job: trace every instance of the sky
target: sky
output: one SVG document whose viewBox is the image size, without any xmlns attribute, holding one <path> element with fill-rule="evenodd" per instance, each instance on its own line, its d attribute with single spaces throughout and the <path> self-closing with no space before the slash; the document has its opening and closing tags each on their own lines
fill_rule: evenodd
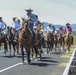
<svg viewBox="0 0 76 75">
<path fill-rule="evenodd" d="M 32 13 L 36 14 L 37 15 L 38 15 L 40 21 L 42 22 L 46 22 L 54 24 L 60 24 L 65 25 L 67 22 L 71 24 L 76 24 L 76 0 L 0 0 L 0 15 L 3 19 L 3 21 L 4 21 L 8 24 L 6 25 L 11 25 L 12 19 L 14 17 L 19 17 L 17 18 L 21 19 L 21 17 L 25 17 L 27 18 L 26 12 L 25 9 L 28 9 L 29 7 L 34 10 L 33 11 Z"/>
</svg>

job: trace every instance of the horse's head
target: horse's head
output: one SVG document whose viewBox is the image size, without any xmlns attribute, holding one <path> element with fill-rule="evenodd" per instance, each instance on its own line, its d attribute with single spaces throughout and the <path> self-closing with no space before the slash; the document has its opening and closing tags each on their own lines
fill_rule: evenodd
<svg viewBox="0 0 76 75">
<path fill-rule="evenodd" d="M 22 24 L 23 28 L 26 30 L 28 27 L 28 21 L 23 21 Z"/>
<path fill-rule="evenodd" d="M 36 32 L 37 32 L 42 29 L 42 23 L 38 23 L 37 25 Z"/>
</svg>

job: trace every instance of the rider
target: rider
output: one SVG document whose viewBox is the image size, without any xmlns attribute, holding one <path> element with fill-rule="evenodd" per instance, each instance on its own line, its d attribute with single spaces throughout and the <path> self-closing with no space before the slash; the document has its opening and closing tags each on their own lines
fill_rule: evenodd
<svg viewBox="0 0 76 75">
<path fill-rule="evenodd" d="M 54 33 L 55 31 L 55 27 L 50 23 L 47 27 L 47 33 L 50 32 L 50 33 Z"/>
<path fill-rule="evenodd" d="M 59 38 L 59 34 L 63 35 L 62 36 L 62 40 L 64 40 L 64 31 L 63 26 L 60 26 L 58 30 L 58 34 L 57 32 Z"/>
<path fill-rule="evenodd" d="M 36 15 L 36 21 L 34 21 L 34 26 L 33 27 L 36 32 L 37 25 L 40 23 L 41 23 L 39 19 L 38 20 L 38 15 Z"/>
<path fill-rule="evenodd" d="M 27 11 L 28 20 L 28 24 L 30 28 L 31 30 L 32 28 L 33 36 L 34 41 L 32 42 L 37 43 L 36 40 L 37 39 L 36 34 L 34 28 L 34 26 L 33 26 L 37 20 L 37 18 L 38 16 L 32 13 L 33 10 L 29 8 L 30 9 L 24 10 Z"/>
<path fill-rule="evenodd" d="M 72 28 L 71 28 L 69 23 L 67 23 L 65 28 L 64 31 L 65 33 L 69 32 L 70 34 L 72 32 Z"/>
<path fill-rule="evenodd" d="M 71 34 L 72 32 L 72 28 L 71 28 L 69 23 L 67 23 L 65 28 L 64 31 L 65 34 L 69 32 L 70 34 L 70 36 L 72 36 L 72 46 L 73 44 L 73 36 Z"/>
<path fill-rule="evenodd" d="M 0 17 L 0 28 L 1 30 L 4 35 L 5 36 L 6 36 L 6 32 L 5 31 L 7 27 L 7 25 L 2 19 L 2 17 Z"/>
<path fill-rule="evenodd" d="M 13 20 L 13 27 L 15 31 L 15 40 L 17 40 L 17 39 L 19 32 L 21 24 L 20 25 L 20 20 L 18 19 L 16 18 L 18 17 L 14 17 Z"/>
<path fill-rule="evenodd" d="M 34 11 L 30 8 L 24 11 L 27 11 L 27 16 L 31 18 L 34 23 L 36 20 L 36 15 L 31 12 Z"/>
</svg>

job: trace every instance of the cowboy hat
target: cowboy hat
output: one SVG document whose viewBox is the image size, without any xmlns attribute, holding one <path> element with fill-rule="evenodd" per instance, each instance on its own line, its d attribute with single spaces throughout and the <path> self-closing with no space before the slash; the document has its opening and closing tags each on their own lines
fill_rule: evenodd
<svg viewBox="0 0 76 75">
<path fill-rule="evenodd" d="M 13 19 L 17 19 L 17 17 L 13 17 Z"/>
<path fill-rule="evenodd" d="M 53 24 L 51 23 L 48 25 L 51 26 Z"/>
<path fill-rule="evenodd" d="M 1 17 L 0 17 L 1 20 L 3 18 Z"/>
<path fill-rule="evenodd" d="M 63 26 L 58 27 L 61 28 L 63 28 Z"/>
<path fill-rule="evenodd" d="M 28 9 L 27 9 L 24 11 L 30 12 L 34 11 L 30 8 Z"/>
<path fill-rule="evenodd" d="M 68 22 L 66 25 L 70 25 Z"/>
</svg>

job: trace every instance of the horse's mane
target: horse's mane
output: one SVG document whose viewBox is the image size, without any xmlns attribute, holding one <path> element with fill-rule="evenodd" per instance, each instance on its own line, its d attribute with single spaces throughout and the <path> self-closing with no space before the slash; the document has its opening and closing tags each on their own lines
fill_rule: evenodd
<svg viewBox="0 0 76 75">
<path fill-rule="evenodd" d="M 36 29 L 36 33 L 40 32 L 38 31 L 41 30 L 41 28 L 42 24 L 40 23 L 39 22 Z"/>
</svg>

